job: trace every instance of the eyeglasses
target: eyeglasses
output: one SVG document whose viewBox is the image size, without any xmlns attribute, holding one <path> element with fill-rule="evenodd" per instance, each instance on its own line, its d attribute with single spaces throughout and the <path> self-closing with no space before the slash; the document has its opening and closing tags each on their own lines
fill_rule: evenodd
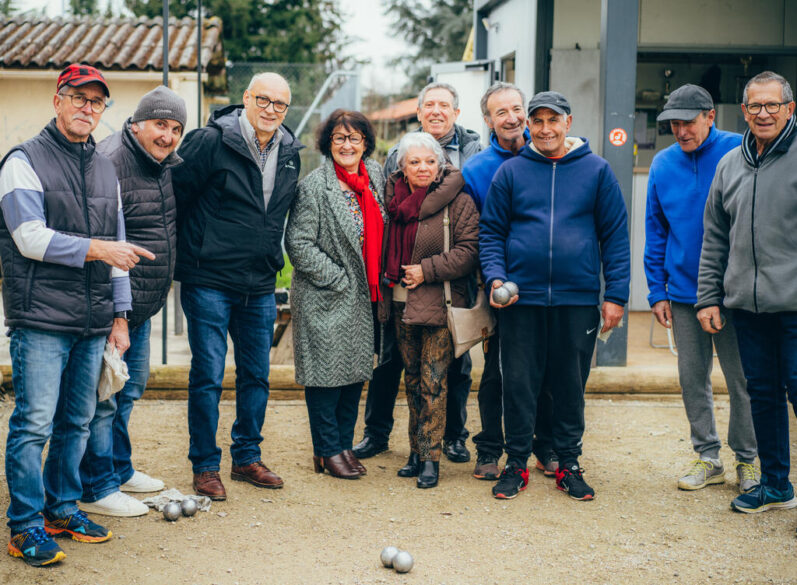
<svg viewBox="0 0 797 585">
<path fill-rule="evenodd" d="M 771 102 L 766 104 L 754 103 L 745 104 L 746 109 L 749 114 L 753 115 L 757 115 L 761 112 L 762 108 L 765 109 L 768 114 L 774 114 L 778 113 L 782 105 L 786 105 L 790 102 Z"/>
<path fill-rule="evenodd" d="M 357 146 L 363 142 L 363 136 L 357 133 L 346 135 L 337 133 L 332 135 L 332 142 L 337 145 L 342 145 L 348 140 L 353 146 Z"/>
<path fill-rule="evenodd" d="M 90 103 L 91 109 L 94 113 L 100 114 L 105 110 L 108 104 L 106 103 L 104 99 L 92 99 L 80 94 L 70 94 L 64 93 L 59 95 L 70 98 L 72 105 L 78 109 L 82 109 L 88 103 Z"/>
<path fill-rule="evenodd" d="M 282 113 L 286 111 L 290 105 L 284 102 L 276 100 L 273 100 L 266 96 L 256 95 L 254 96 L 256 105 L 261 108 L 264 109 L 268 108 L 269 104 L 273 106 L 273 110 L 278 113 Z"/>
</svg>

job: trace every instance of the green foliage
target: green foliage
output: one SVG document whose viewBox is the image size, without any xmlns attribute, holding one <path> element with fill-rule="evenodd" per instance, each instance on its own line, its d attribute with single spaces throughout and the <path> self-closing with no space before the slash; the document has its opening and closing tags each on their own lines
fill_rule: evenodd
<svg viewBox="0 0 797 585">
<path fill-rule="evenodd" d="M 9 16 L 18 10 L 13 0 L 0 0 L 0 15 L 5 16 Z"/>
<path fill-rule="evenodd" d="M 203 4 L 203 15 L 220 17 L 223 23 L 223 40 L 227 59 L 233 61 L 257 61 L 303 63 L 326 63 L 339 65 L 338 52 L 345 39 L 341 29 L 342 14 L 336 2 L 331 0 L 206 0 Z M 125 0 L 125 6 L 137 16 L 153 17 L 162 15 L 163 0 Z M 169 0 L 170 15 L 179 18 L 189 15 L 194 17 L 197 7 L 196 0 Z"/>
<path fill-rule="evenodd" d="M 432 63 L 461 60 L 472 25 L 472 0 L 387 0 L 382 0 L 386 14 L 394 18 L 393 29 L 404 36 L 406 41 L 417 48 L 412 54 L 397 56 L 393 63 L 407 67 L 411 79 L 412 89 L 416 91 L 425 85 Z"/>
<path fill-rule="evenodd" d="M 291 280 L 293 268 L 287 254 L 284 254 L 284 259 L 285 265 L 281 271 L 277 274 L 275 288 L 278 289 L 287 288 L 289 289 L 291 285 Z"/>
<path fill-rule="evenodd" d="M 98 14 L 98 4 L 97 0 L 70 0 L 69 3 L 71 13 L 77 16 L 85 16 Z"/>
</svg>

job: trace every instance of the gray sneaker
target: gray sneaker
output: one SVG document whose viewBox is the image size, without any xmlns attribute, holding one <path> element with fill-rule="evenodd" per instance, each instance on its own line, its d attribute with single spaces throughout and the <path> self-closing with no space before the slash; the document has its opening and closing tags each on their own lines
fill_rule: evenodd
<svg viewBox="0 0 797 585">
<path fill-rule="evenodd" d="M 678 488 L 684 490 L 696 490 L 701 489 L 711 484 L 721 484 L 725 482 L 724 472 L 724 468 L 721 461 L 715 462 L 703 459 L 694 460 L 690 469 L 687 474 L 680 478 L 678 482 Z"/>
<path fill-rule="evenodd" d="M 750 492 L 760 484 L 760 469 L 753 464 L 737 461 L 735 465 L 738 481 L 739 491 L 742 495 Z"/>
</svg>

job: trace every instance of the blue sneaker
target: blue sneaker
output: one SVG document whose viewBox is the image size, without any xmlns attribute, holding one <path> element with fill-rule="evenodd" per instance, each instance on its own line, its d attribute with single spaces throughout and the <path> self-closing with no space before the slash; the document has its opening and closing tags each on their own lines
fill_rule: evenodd
<svg viewBox="0 0 797 585">
<path fill-rule="evenodd" d="M 81 510 L 65 518 L 50 519 L 45 516 L 45 529 L 47 533 L 53 536 L 69 536 L 74 540 L 79 542 L 92 543 L 104 542 L 108 540 L 112 537 L 112 533 L 102 526 L 91 521 Z"/>
<path fill-rule="evenodd" d="M 759 513 L 771 509 L 787 509 L 797 507 L 797 497 L 795 497 L 793 486 L 790 484 L 786 490 L 776 490 L 760 484 L 747 493 L 739 495 L 731 503 L 731 508 L 736 511 L 746 513 Z"/>
<path fill-rule="evenodd" d="M 39 567 L 57 563 L 66 557 L 64 552 L 46 532 L 41 526 L 34 526 L 12 536 L 8 544 L 8 553 L 13 557 L 20 558 L 30 565 Z"/>
</svg>

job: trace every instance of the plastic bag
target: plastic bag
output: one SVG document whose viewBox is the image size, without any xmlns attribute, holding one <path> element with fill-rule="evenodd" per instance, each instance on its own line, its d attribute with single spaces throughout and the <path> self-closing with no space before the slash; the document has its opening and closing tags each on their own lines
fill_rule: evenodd
<svg viewBox="0 0 797 585">
<path fill-rule="evenodd" d="M 122 389 L 129 378 L 128 369 L 126 362 L 124 362 L 115 345 L 106 342 L 103 357 L 103 362 L 98 389 L 98 401 L 108 400 L 111 396 Z"/>
</svg>

